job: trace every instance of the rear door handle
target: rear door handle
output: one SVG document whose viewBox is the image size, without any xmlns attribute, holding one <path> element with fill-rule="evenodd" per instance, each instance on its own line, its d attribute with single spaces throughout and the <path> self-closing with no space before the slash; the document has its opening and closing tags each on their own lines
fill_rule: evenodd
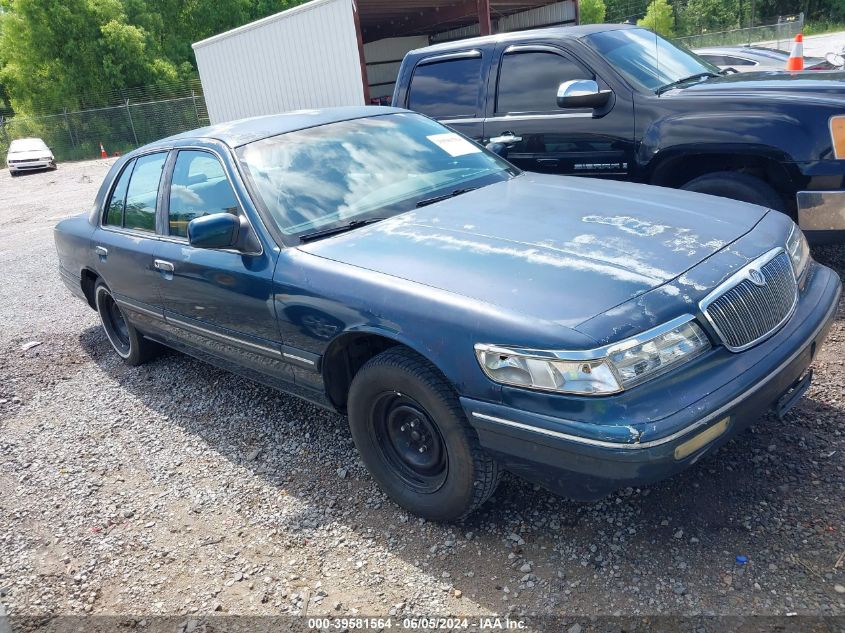
<svg viewBox="0 0 845 633">
<path fill-rule="evenodd" d="M 95 253 L 102 259 L 100 260 L 105 260 L 108 254 L 108 249 L 102 246 L 96 246 L 95 249 Z"/>
<path fill-rule="evenodd" d="M 173 272 L 174 268 L 173 264 L 165 260 L 155 259 L 154 262 L 154 267 L 158 270 L 164 272 Z"/>
</svg>

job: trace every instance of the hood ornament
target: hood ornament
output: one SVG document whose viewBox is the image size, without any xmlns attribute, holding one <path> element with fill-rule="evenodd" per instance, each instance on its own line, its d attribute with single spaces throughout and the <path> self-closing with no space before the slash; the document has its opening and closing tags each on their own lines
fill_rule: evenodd
<svg viewBox="0 0 845 633">
<path fill-rule="evenodd" d="M 767 283 L 764 275 L 761 271 L 754 268 L 750 268 L 747 273 L 748 279 L 753 283 L 758 286 L 763 286 Z"/>
</svg>

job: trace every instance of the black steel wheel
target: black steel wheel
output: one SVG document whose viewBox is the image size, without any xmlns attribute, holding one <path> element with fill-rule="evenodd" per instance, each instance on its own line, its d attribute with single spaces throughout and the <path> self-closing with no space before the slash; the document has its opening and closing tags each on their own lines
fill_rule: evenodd
<svg viewBox="0 0 845 633">
<path fill-rule="evenodd" d="M 356 374 L 351 385 L 347 405 L 351 433 L 367 469 L 382 488 L 394 501 L 411 512 L 430 520 L 451 521 L 465 517 L 485 502 L 494 491 L 500 478 L 499 466 L 481 447 L 474 431 L 467 422 L 453 387 L 431 363 L 408 348 L 396 346 L 370 359 Z"/>
<path fill-rule="evenodd" d="M 98 281 L 95 287 L 95 303 L 103 328 L 112 347 L 126 363 L 133 366 L 142 364 L 154 356 L 160 350 L 159 345 L 146 339 L 137 331 L 113 297 L 109 289 L 104 282 Z"/>
<path fill-rule="evenodd" d="M 442 486 L 448 473 L 447 448 L 436 425 L 421 405 L 408 396 L 391 390 L 376 398 L 371 408 L 369 425 L 374 443 L 381 455 L 406 485 L 422 493 L 433 493 Z"/>
</svg>

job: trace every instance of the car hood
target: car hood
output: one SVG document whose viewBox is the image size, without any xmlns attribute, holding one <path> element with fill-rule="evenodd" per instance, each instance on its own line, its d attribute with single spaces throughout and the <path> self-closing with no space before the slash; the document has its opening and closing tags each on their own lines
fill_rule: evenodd
<svg viewBox="0 0 845 633">
<path fill-rule="evenodd" d="M 298 247 L 307 253 L 416 282 L 518 312 L 525 315 L 571 327 L 661 285 L 678 276 L 750 230 L 766 214 L 765 208 L 715 197 L 644 185 L 525 173 L 509 181 L 498 183 L 371 225 Z"/>
<path fill-rule="evenodd" d="M 23 151 L 9 152 L 7 156 L 7 160 L 11 159 L 16 160 L 37 160 L 43 157 L 52 157 L 52 153 L 48 150 L 27 150 Z"/>
<path fill-rule="evenodd" d="M 766 98 L 795 95 L 810 96 L 814 95 L 843 98 L 845 94 L 845 71 L 823 71 L 801 72 L 771 71 L 769 72 L 756 72 L 740 73 L 711 78 L 706 81 L 674 91 L 672 95 L 680 97 L 699 96 L 738 96 L 759 95 Z"/>
</svg>

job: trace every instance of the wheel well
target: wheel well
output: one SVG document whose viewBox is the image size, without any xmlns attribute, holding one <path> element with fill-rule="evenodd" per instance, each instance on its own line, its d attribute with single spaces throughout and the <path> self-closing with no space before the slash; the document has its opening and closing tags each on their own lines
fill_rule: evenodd
<svg viewBox="0 0 845 633">
<path fill-rule="evenodd" d="M 87 269 L 83 269 L 81 275 L 81 287 L 89 305 L 92 309 L 96 309 L 94 290 L 96 283 L 99 278 L 97 274 Z"/>
<path fill-rule="evenodd" d="M 786 168 L 780 162 L 761 156 L 751 155 L 694 154 L 665 159 L 654 168 L 649 184 L 677 188 L 694 179 L 709 173 L 728 171 L 739 172 L 759 178 L 775 189 L 787 204 L 788 209 L 790 203 L 794 204 L 794 187 L 791 176 Z"/>
<path fill-rule="evenodd" d="M 401 344 L 396 341 L 383 336 L 367 333 L 348 333 L 332 341 L 322 360 L 323 376 L 327 395 L 334 406 L 339 410 L 345 412 L 347 398 L 352 380 L 360 368 L 370 359 L 389 348 Z"/>
</svg>

